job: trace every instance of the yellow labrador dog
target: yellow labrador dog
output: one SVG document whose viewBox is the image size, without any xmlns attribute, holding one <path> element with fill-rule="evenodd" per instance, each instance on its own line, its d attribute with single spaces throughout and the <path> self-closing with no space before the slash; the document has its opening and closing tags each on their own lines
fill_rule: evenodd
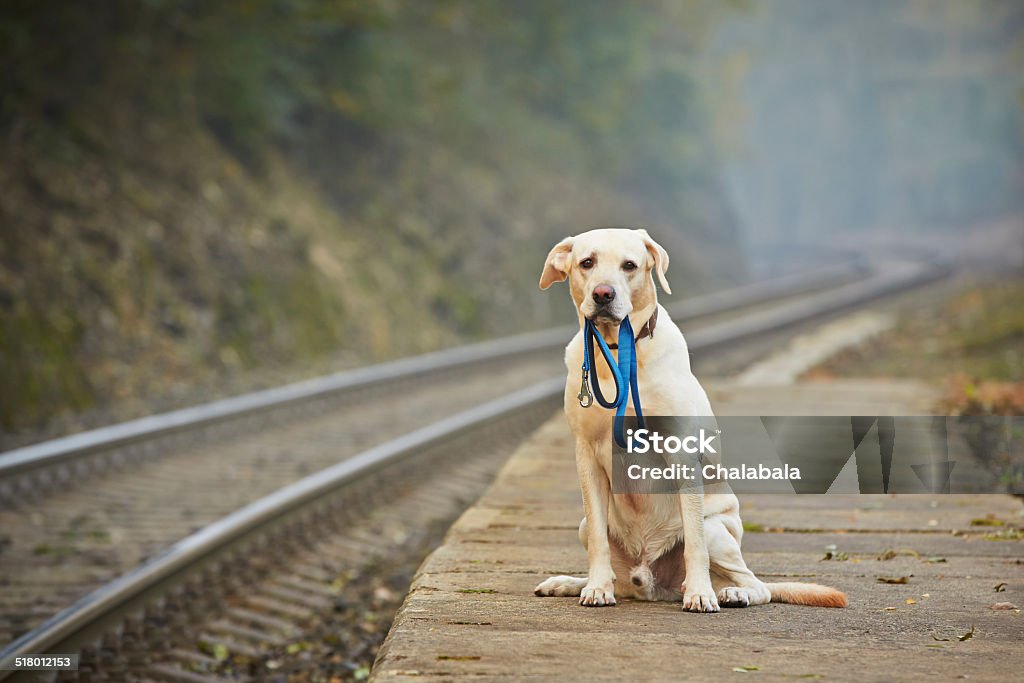
<svg viewBox="0 0 1024 683">
<path fill-rule="evenodd" d="M 845 593 L 810 583 L 763 583 L 747 568 L 740 550 L 742 531 L 738 499 L 724 482 L 704 487 L 703 493 L 655 494 L 616 494 L 611 491 L 612 456 L 611 439 L 612 411 L 596 405 L 583 409 L 575 392 L 582 382 L 583 324 L 589 318 L 608 342 L 616 342 L 619 322 L 628 315 L 637 337 L 638 384 L 644 412 L 651 415 L 713 416 L 706 393 L 691 371 L 688 348 L 681 332 L 657 301 L 654 275 L 667 293 L 672 293 L 665 276 L 670 261 L 667 252 L 642 229 L 597 229 L 560 241 L 548 254 L 540 280 L 541 290 L 567 279 L 582 329 L 566 347 L 567 381 L 564 406 L 576 443 L 576 461 L 585 512 L 578 535 L 588 554 L 588 577 L 554 576 L 542 582 L 534 591 L 539 596 L 578 596 L 581 606 L 607 606 L 616 604 L 616 596 L 648 600 L 682 600 L 684 610 L 715 613 L 722 606 L 743 607 L 775 601 L 818 606 L 841 607 L 847 604 Z M 595 371 L 604 386 L 614 386 L 612 375 L 598 355 Z"/>
</svg>

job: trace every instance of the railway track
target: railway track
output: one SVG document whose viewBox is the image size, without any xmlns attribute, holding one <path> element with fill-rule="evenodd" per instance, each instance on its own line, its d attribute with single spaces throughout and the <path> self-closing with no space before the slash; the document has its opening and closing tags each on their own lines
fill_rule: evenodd
<svg viewBox="0 0 1024 683">
<path fill-rule="evenodd" d="M 558 349 L 571 335 L 571 327 L 441 353 L 279 388 L 45 443 L 0 455 L 0 543 L 7 547 L 0 550 L 0 643 L 7 643 L 98 586 L 132 568 L 176 540 L 278 488 L 386 440 L 561 372 Z M 814 288 L 849 283 L 864 274 L 858 265 L 824 269 L 805 276 L 775 280 L 757 288 L 733 290 L 682 303 L 675 312 L 692 321 L 755 304 L 789 300 Z"/>
<path fill-rule="evenodd" d="M 0 528 L 18 534 L 0 554 L 5 584 L 0 614 L 0 643 L 32 627 L 0 653 L 0 659 L 27 652 L 83 652 L 82 680 L 208 680 L 212 672 L 253 674 L 261 653 L 287 640 L 297 623 L 338 597 L 337 576 L 357 575 L 379 552 L 398 552 L 426 530 L 450 519 L 482 490 L 511 447 L 551 413 L 560 401 L 560 381 L 540 381 L 560 372 L 559 352 L 572 330 L 567 328 L 483 344 L 250 395 L 0 455 L 0 482 L 9 507 L 0 513 Z M 679 304 L 672 315 L 685 321 L 691 347 L 698 352 L 721 348 L 924 283 L 945 274 L 945 268 L 927 262 L 905 262 L 882 269 L 847 265 Z M 186 633 L 206 613 L 218 615 L 198 637 Z M 90 588 L 103 585 L 70 608 L 37 625 Z M 75 486 L 79 477 L 91 477 L 89 487 Z M 136 570 L 102 585 L 146 559 Z M 758 312 L 724 316 L 754 306 Z"/>
<path fill-rule="evenodd" d="M 292 423 L 323 413 L 336 411 L 354 398 L 363 404 L 373 401 L 385 403 L 421 386 L 442 390 L 440 382 L 450 382 L 467 394 L 466 379 L 492 374 L 506 382 L 523 375 L 525 387 L 534 378 L 525 373 L 540 360 L 546 372 L 549 359 L 543 352 L 559 349 L 575 332 L 575 326 L 567 326 L 485 342 L 322 377 L 135 420 L 0 453 L 0 506 L 13 506 L 37 499 L 51 490 L 62 492 L 94 475 L 188 449 L 204 443 L 219 443 L 229 438 Z M 861 259 L 684 300 L 671 306 L 673 317 L 688 322 L 707 320 L 747 308 L 769 304 L 863 279 L 871 270 Z M 555 367 L 561 368 L 560 358 L 554 360 Z"/>
</svg>

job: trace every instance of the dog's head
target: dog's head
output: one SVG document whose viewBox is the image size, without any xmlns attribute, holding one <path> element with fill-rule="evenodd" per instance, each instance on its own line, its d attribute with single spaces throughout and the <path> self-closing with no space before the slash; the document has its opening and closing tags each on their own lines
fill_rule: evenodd
<svg viewBox="0 0 1024 683">
<path fill-rule="evenodd" d="M 568 279 L 572 298 L 581 314 L 587 319 L 617 324 L 634 310 L 642 310 L 657 302 L 653 278 L 655 272 L 665 293 L 672 293 L 664 275 L 669 265 L 669 254 L 642 229 L 597 229 L 560 241 L 548 254 L 540 280 L 540 289 L 546 289 L 554 283 Z"/>
</svg>

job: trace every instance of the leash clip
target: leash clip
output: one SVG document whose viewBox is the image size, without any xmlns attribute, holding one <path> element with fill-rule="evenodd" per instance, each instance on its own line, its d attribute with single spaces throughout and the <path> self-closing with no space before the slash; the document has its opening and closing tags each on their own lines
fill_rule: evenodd
<svg viewBox="0 0 1024 683">
<path fill-rule="evenodd" d="M 579 401 L 581 408 L 588 408 L 594 403 L 594 397 L 590 390 L 588 378 L 588 373 L 585 368 L 582 373 L 582 381 L 580 391 L 577 397 Z"/>
</svg>

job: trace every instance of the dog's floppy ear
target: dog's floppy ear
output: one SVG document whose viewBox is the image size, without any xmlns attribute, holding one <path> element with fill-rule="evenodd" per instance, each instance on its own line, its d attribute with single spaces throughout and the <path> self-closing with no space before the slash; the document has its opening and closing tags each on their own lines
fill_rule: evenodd
<svg viewBox="0 0 1024 683">
<path fill-rule="evenodd" d="M 550 287 L 553 283 L 564 281 L 567 277 L 574 236 L 565 238 L 553 247 L 548 254 L 544 266 L 539 283 L 540 289 L 544 290 Z"/>
<path fill-rule="evenodd" d="M 643 238 L 644 243 L 653 262 L 653 268 L 657 275 L 658 280 L 662 288 L 667 294 L 671 294 L 671 289 L 667 281 L 665 274 L 669 266 L 669 256 L 666 250 L 651 237 L 644 228 L 639 230 Z"/>
</svg>

